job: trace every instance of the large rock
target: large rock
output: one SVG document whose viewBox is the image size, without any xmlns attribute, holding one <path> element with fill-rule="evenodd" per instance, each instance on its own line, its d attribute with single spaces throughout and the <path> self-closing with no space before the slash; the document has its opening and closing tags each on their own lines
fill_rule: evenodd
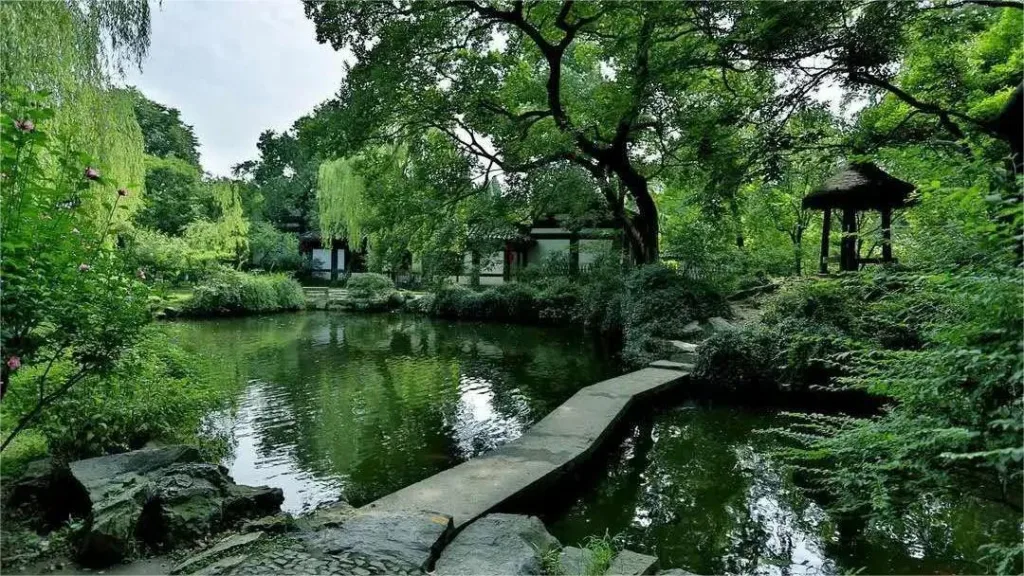
<svg viewBox="0 0 1024 576">
<path fill-rule="evenodd" d="M 477 520 L 464 529 L 443 551 L 435 567 L 436 574 L 445 576 L 491 574 L 514 575 L 525 575 L 542 574 L 541 558 L 559 544 L 548 532 L 537 517 L 506 514 L 490 514 Z"/>
<path fill-rule="evenodd" d="M 324 554 L 345 554 L 410 567 L 426 571 L 446 541 L 452 529 L 452 517 L 426 512 L 414 513 L 408 512 L 358 511 L 339 518 L 340 524 L 334 526 L 326 525 L 321 529 L 306 536 L 308 547 Z"/>
<path fill-rule="evenodd" d="M 669 342 L 672 351 L 669 357 L 669 360 L 682 363 L 692 364 L 696 362 L 697 358 L 697 345 L 692 343 L 675 340 L 670 340 Z"/>
<path fill-rule="evenodd" d="M 639 576 L 653 573 L 655 567 L 658 561 L 657 557 L 637 553 L 627 550 L 622 550 L 613 558 L 605 574 L 609 576 Z"/>
<path fill-rule="evenodd" d="M 584 548 L 570 547 L 565 547 L 560 551 L 558 559 L 561 568 L 560 573 L 566 576 L 586 576 L 593 573 L 593 569 L 597 561 L 595 554 L 592 550 Z"/>
<path fill-rule="evenodd" d="M 251 532 L 251 533 L 231 535 L 225 538 L 212 547 L 183 561 L 172 568 L 171 573 L 176 574 L 191 572 L 210 563 L 215 559 L 232 554 L 236 555 L 241 551 L 265 539 L 265 534 L 261 532 Z"/>
<path fill-rule="evenodd" d="M 721 317 L 716 316 L 708 319 L 707 323 L 709 332 L 713 334 L 735 330 L 736 328 L 733 324 Z"/>
<path fill-rule="evenodd" d="M 223 467 L 202 462 L 198 451 L 188 446 L 168 446 L 78 461 L 70 464 L 70 474 L 86 492 L 90 508 L 89 521 L 80 536 L 79 559 L 85 565 L 101 566 L 120 561 L 139 545 L 157 549 L 168 549 L 192 542 L 212 532 L 239 524 L 244 519 L 276 513 L 283 501 L 282 490 L 263 487 L 254 488 L 235 485 Z"/>
<path fill-rule="evenodd" d="M 5 512 L 39 532 L 45 533 L 65 525 L 70 517 L 84 518 L 89 514 L 89 496 L 79 483 L 75 481 L 67 468 L 53 465 L 49 458 L 29 463 L 19 477 L 5 485 L 6 498 L 4 505 Z"/>
</svg>

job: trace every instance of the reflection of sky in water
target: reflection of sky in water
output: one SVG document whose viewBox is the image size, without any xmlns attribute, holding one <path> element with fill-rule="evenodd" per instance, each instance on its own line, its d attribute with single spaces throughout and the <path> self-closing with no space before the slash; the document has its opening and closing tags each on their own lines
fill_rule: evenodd
<svg viewBox="0 0 1024 576">
<path fill-rule="evenodd" d="M 834 564 L 825 557 L 818 534 L 806 532 L 803 528 L 808 525 L 817 526 L 825 519 L 824 512 L 814 504 L 807 502 L 804 510 L 798 512 L 780 498 L 792 490 L 782 479 L 778 471 L 772 468 L 770 460 L 747 445 L 736 447 L 737 469 L 750 479 L 745 497 L 748 507 L 746 511 L 750 518 L 763 529 L 767 537 L 765 543 L 766 549 L 762 551 L 756 566 L 750 566 L 750 573 L 778 575 L 802 575 L 831 574 L 837 572 Z M 742 540 L 742 534 L 734 533 L 729 537 L 737 541 Z"/>
<path fill-rule="evenodd" d="M 661 568 L 682 568 L 700 574 L 753 574 L 777 576 L 857 573 L 872 574 L 944 574 L 977 572 L 979 565 L 971 563 L 990 531 L 1000 528 L 995 518 L 1008 516 L 1009 510 L 995 511 L 978 503 L 953 502 L 927 503 L 907 511 L 895 523 L 865 522 L 858 518 L 833 517 L 801 490 L 770 455 L 776 438 L 753 431 L 779 425 L 777 415 L 731 407 L 686 405 L 642 417 L 632 423 L 605 465 L 589 470 L 589 483 L 575 495 L 575 500 L 545 519 L 551 532 L 565 545 L 576 545 L 591 536 L 611 536 L 626 548 L 659 556 Z M 1017 526 L 1011 518 L 1008 529 Z"/>
<path fill-rule="evenodd" d="M 520 436 L 527 427 L 582 387 L 616 374 L 618 370 L 579 332 L 548 328 L 444 322 L 400 315 L 360 315 L 305 313 L 166 324 L 164 328 L 195 355 L 204 375 L 220 385 L 234 401 L 231 408 L 210 415 L 206 423 L 214 433 L 230 438 L 232 452 L 223 462 L 238 483 L 279 487 L 285 494 L 284 509 L 295 512 L 342 498 L 357 506 L 413 483 Z"/>
<path fill-rule="evenodd" d="M 472 457 L 521 436 L 530 418 L 529 406 L 516 389 L 511 396 L 514 405 L 513 412 L 516 417 L 510 417 L 497 411 L 494 405 L 495 396 L 492 382 L 485 378 L 462 375 L 459 379 L 459 402 L 455 422 L 451 423 L 461 454 L 465 457 Z"/>
<path fill-rule="evenodd" d="M 313 508 L 322 503 L 336 501 L 341 495 L 342 480 L 338 478 L 325 477 L 305 470 L 296 457 L 294 446 L 276 444 L 270 452 L 260 446 L 267 440 L 265 436 L 270 426 L 288 426 L 294 419 L 288 404 L 275 394 L 272 387 L 263 382 L 253 380 L 247 388 L 239 405 L 231 430 L 233 451 L 223 462 L 236 483 L 247 485 L 265 485 L 282 488 L 285 499 L 283 509 L 294 513 Z"/>
</svg>

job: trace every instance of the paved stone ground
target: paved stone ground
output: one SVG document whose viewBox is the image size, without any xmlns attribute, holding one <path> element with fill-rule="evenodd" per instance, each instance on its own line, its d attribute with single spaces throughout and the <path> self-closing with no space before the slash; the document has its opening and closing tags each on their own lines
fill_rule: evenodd
<svg viewBox="0 0 1024 576">
<path fill-rule="evenodd" d="M 392 561 L 376 559 L 352 553 L 328 554 L 319 554 L 308 551 L 301 541 L 288 539 L 280 542 L 275 547 L 247 556 L 228 557 L 201 570 L 196 574 L 269 575 L 343 575 L 366 576 L 383 574 L 409 576 L 423 573 L 416 566 L 399 564 Z"/>
</svg>

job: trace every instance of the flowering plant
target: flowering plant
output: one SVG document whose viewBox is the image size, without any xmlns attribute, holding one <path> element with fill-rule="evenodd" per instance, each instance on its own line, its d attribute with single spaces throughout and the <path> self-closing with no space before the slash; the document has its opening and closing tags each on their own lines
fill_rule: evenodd
<svg viewBox="0 0 1024 576">
<path fill-rule="evenodd" d="M 6 413 L 17 417 L 17 425 L 4 437 L 0 451 L 34 419 L 89 374 L 109 370 L 150 318 L 146 288 L 115 247 L 116 239 L 107 235 L 123 194 L 111 193 L 95 160 L 74 149 L 73 144 L 46 130 L 54 113 L 45 94 L 5 89 L 0 110 L 0 258 L 0 292 L 3 320 L 0 330 L 0 377 L 0 397 L 6 397 L 12 374 L 29 367 L 42 366 L 33 379 L 35 390 L 19 390 L 16 407 L 4 406 Z M 49 370 L 56 362 L 71 364 L 75 370 L 56 379 Z M 79 209 L 86 201 L 107 208 L 100 218 Z"/>
</svg>

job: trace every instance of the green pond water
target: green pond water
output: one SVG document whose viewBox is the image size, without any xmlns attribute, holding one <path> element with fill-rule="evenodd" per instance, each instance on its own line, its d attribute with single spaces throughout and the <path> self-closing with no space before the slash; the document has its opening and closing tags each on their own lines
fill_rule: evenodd
<svg viewBox="0 0 1024 576">
<path fill-rule="evenodd" d="M 784 423 L 780 414 L 730 407 L 715 407 L 691 403 L 636 417 L 614 450 L 583 472 L 585 483 L 566 508 L 548 514 L 545 519 L 550 531 L 563 542 L 580 542 L 591 536 L 609 536 L 624 547 L 657 555 L 665 567 L 684 567 L 699 574 L 941 574 L 981 572 L 978 547 L 990 541 L 991 530 L 1008 530 L 1012 540 L 1017 520 L 1008 510 L 999 507 L 965 503 L 935 502 L 907 512 L 899 523 L 869 523 L 831 518 L 784 474 L 769 455 L 775 439 L 770 435 L 756 432 Z"/>
<path fill-rule="evenodd" d="M 237 482 L 282 487 L 286 510 L 296 512 L 342 498 L 358 506 L 478 455 L 515 438 L 583 386 L 618 374 L 620 369 L 594 340 L 575 330 L 487 324 L 456 323 L 396 315 L 350 315 L 319 312 L 233 319 L 167 323 L 166 329 L 201 358 L 201 365 L 233 400 L 229 407 L 210 415 L 208 426 L 230 438 L 231 452 L 224 462 Z M 599 460 L 579 473 L 582 480 L 566 482 L 546 498 L 552 509 L 539 510 L 552 533 L 566 544 L 577 544 L 592 536 L 613 536 L 621 546 L 658 555 L 664 567 L 684 567 L 697 573 L 772 574 L 904 573 L 921 574 L 980 572 L 974 559 L 1004 511 L 961 504 L 935 503 L 907 514 L 901 525 L 859 524 L 834 520 L 792 483 L 769 457 L 772 437 L 754 432 L 781 422 L 779 414 L 684 403 L 636 415 Z M 1001 526 L 1014 530 L 1012 518 Z"/>
<path fill-rule="evenodd" d="M 200 365 L 222 388 L 237 394 L 231 408 L 211 415 L 209 426 L 229 436 L 232 451 L 224 463 L 237 483 L 282 487 L 286 510 L 295 512 L 342 498 L 355 505 L 364 504 L 514 439 L 580 388 L 617 374 L 619 369 L 595 343 L 577 330 L 486 324 L 452 323 L 419 317 L 311 312 L 254 317 L 167 323 L 166 330 L 200 358 Z"/>
</svg>

